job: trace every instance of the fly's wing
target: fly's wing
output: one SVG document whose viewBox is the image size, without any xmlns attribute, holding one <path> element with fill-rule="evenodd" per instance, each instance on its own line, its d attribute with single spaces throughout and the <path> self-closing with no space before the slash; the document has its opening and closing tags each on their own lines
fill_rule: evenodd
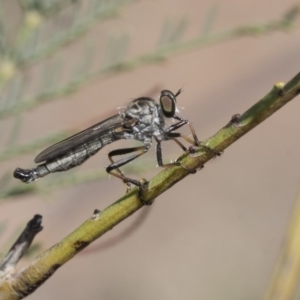
<svg viewBox="0 0 300 300">
<path fill-rule="evenodd" d="M 135 122 L 134 120 L 125 120 L 118 114 L 111 117 L 88 128 L 70 137 L 51 146 L 40 153 L 35 159 L 35 163 L 40 163 L 47 160 L 52 159 L 67 152 L 80 145 L 97 136 L 100 136 L 108 131 L 112 129 L 117 128 L 128 123 L 131 124 Z"/>
</svg>

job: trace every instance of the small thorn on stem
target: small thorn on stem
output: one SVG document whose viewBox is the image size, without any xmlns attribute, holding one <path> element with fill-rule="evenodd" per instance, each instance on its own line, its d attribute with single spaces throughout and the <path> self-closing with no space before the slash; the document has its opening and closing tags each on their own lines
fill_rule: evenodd
<svg viewBox="0 0 300 300">
<path fill-rule="evenodd" d="M 238 127 L 240 126 L 240 121 L 241 115 L 239 114 L 234 114 L 231 118 L 230 123 L 234 124 L 237 128 Z"/>
<path fill-rule="evenodd" d="M 188 150 L 190 154 L 195 154 L 196 152 L 196 147 L 194 146 L 190 146 Z"/>
<path fill-rule="evenodd" d="M 101 212 L 99 209 L 95 209 L 94 211 L 91 219 L 94 220 L 98 218 Z"/>
</svg>

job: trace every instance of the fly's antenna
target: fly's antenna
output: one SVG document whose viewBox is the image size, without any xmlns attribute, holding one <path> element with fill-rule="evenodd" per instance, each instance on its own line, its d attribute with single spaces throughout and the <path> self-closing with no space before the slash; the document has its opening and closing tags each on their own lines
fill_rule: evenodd
<svg viewBox="0 0 300 300">
<path fill-rule="evenodd" d="M 180 88 L 176 94 L 174 96 L 176 97 L 183 92 L 183 87 L 181 88 Z M 182 85 L 184 86 L 184 84 Z"/>
<path fill-rule="evenodd" d="M 180 88 L 176 94 L 173 96 L 177 97 L 182 91 L 182 88 Z"/>
</svg>

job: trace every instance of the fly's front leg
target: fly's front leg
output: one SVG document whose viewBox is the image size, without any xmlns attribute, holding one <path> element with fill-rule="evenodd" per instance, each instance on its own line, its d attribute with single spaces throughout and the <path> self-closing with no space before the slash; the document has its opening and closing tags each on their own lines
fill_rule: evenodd
<svg viewBox="0 0 300 300">
<path fill-rule="evenodd" d="M 185 120 L 175 115 L 172 117 L 180 122 L 178 122 L 168 127 L 167 132 L 168 132 L 168 136 L 177 137 L 182 137 L 191 144 L 195 146 L 200 146 L 201 142 L 198 139 L 194 129 L 190 122 L 187 120 Z M 174 133 L 172 132 L 180 128 L 187 124 L 188 124 L 193 137 L 193 140 L 186 136 L 179 133 Z M 178 145 L 185 151 L 186 151 L 186 148 L 178 141 L 176 142 L 181 144 L 182 145 Z"/>
<path fill-rule="evenodd" d="M 143 200 L 142 193 L 144 188 L 147 184 L 147 180 L 140 181 L 130 178 L 124 175 L 119 168 L 130 162 L 140 156 L 144 154 L 148 151 L 150 146 L 146 145 L 145 146 L 126 148 L 115 150 L 109 152 L 108 156 L 111 163 L 106 169 L 107 173 L 119 178 L 123 181 L 126 186 L 127 190 L 127 193 L 130 189 L 130 183 L 135 185 L 139 187 L 139 197 L 142 203 L 147 205 L 152 204 Z M 116 161 L 114 161 L 112 157 L 115 156 L 128 154 L 133 152 L 137 152 L 134 154 Z"/>
<path fill-rule="evenodd" d="M 174 124 L 176 128 L 173 130 L 175 130 L 180 127 L 186 124 L 188 124 L 193 137 L 193 140 L 183 135 L 180 136 L 184 138 L 184 139 L 195 146 L 200 146 L 201 142 L 199 141 L 195 131 L 192 125 L 189 121 L 185 120 L 184 120 L 178 116 L 175 115 L 173 118 L 179 121 L 178 123 Z"/>
<path fill-rule="evenodd" d="M 179 134 L 180 136 L 181 137 L 191 144 L 197 147 L 201 146 L 206 149 L 206 150 L 211 152 L 216 156 L 220 156 L 221 154 L 220 152 L 213 149 L 207 146 L 202 144 L 199 140 L 194 129 L 194 128 L 190 122 L 179 117 L 175 115 L 173 118 L 179 121 L 179 122 L 175 124 L 170 126 L 171 130 L 171 131 L 175 130 L 180 127 L 186 124 L 188 124 L 191 132 L 192 134 L 193 139 L 181 134 Z M 196 151 L 192 148 L 189 148 L 189 153 L 192 154 Z M 178 143 L 180 141 L 176 141 L 178 145 Z M 180 146 L 181 148 L 183 147 L 181 146 Z M 174 126 L 174 130 L 173 128 Z"/>
</svg>

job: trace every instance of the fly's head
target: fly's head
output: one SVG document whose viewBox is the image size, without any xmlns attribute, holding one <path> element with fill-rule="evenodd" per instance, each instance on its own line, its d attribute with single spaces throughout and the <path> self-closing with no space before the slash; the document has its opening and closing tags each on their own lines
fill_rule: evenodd
<svg viewBox="0 0 300 300">
<path fill-rule="evenodd" d="M 181 93 L 181 89 L 174 95 L 171 91 L 167 90 L 163 90 L 161 93 L 160 100 L 161 111 L 162 109 L 163 115 L 167 118 L 172 118 L 175 116 L 176 108 L 176 97 Z"/>
</svg>

